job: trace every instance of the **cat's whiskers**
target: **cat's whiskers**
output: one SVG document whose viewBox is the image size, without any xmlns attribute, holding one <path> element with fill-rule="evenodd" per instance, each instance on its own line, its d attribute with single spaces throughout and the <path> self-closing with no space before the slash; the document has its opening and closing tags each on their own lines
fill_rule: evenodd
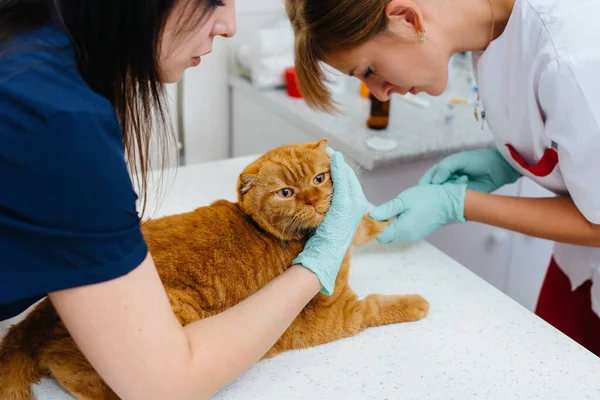
<svg viewBox="0 0 600 400">
<path fill-rule="evenodd" d="M 366 169 L 361 163 L 356 167 L 355 172 L 356 175 L 359 175 L 366 171 Z"/>
<path fill-rule="evenodd" d="M 353 146 L 350 150 L 350 153 L 353 154 L 357 148 L 360 142 L 358 141 L 356 141 Z"/>
<path fill-rule="evenodd" d="M 296 214 L 294 219 L 293 222 L 292 226 L 290 230 L 293 234 L 297 234 L 300 233 L 300 228 L 301 228 L 300 224 L 302 223 L 305 218 L 300 216 L 300 214 Z"/>
<path fill-rule="evenodd" d="M 287 230 L 290 236 L 294 236 L 300 234 L 304 231 L 310 231 L 310 228 L 303 227 L 308 217 L 304 214 L 306 213 L 298 212 L 291 216 L 285 225 L 282 231 L 280 239 L 283 246 L 285 245 L 285 231 Z"/>
<path fill-rule="evenodd" d="M 353 168 L 355 172 L 356 175 L 359 175 L 366 170 L 363 165 L 363 160 L 365 156 L 366 155 L 362 155 L 362 157 L 358 158 L 356 162 L 357 166 Z M 348 152 L 348 154 L 353 155 L 359 143 L 357 140 Z"/>
<path fill-rule="evenodd" d="M 289 236 L 293 236 L 295 233 L 295 225 L 298 219 L 298 215 L 294 215 L 290 222 L 290 226 L 289 224 L 288 229 Z"/>
<path fill-rule="evenodd" d="M 292 219 L 290 218 L 284 225 L 282 231 L 281 229 L 280 240 L 282 245 L 284 245 L 285 239 L 284 240 L 285 232 L 286 230 L 289 225 L 291 225 L 291 223 Z"/>
<path fill-rule="evenodd" d="M 332 186 L 331 192 L 327 195 L 326 200 L 327 204 L 328 203 L 330 207 L 334 194 L 334 189 Z"/>
<path fill-rule="evenodd" d="M 294 223 L 297 217 L 297 214 L 293 214 L 291 218 L 290 217 L 284 226 L 281 233 L 281 242 L 283 246 L 285 243 L 285 233 L 286 229 L 291 227 Z"/>
</svg>

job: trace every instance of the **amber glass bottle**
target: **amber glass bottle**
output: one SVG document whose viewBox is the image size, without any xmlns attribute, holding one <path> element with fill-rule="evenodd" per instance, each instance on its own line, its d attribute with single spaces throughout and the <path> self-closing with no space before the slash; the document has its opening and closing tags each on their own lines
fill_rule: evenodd
<svg viewBox="0 0 600 400">
<path fill-rule="evenodd" d="M 387 128 L 389 121 L 390 104 L 390 100 L 384 102 L 380 101 L 370 93 L 369 98 L 371 102 L 371 111 L 370 116 L 367 122 L 367 126 L 371 129 L 378 130 L 382 130 Z"/>
</svg>

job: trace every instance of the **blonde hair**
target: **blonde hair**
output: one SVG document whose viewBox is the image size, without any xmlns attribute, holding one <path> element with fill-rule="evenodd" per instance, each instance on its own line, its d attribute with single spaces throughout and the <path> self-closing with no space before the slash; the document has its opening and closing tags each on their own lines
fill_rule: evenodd
<svg viewBox="0 0 600 400">
<path fill-rule="evenodd" d="M 305 100 L 310 107 L 321 111 L 335 112 L 336 108 L 332 101 L 330 92 L 325 85 L 325 78 L 320 62 L 325 60 L 329 53 L 352 49 L 366 42 L 387 28 L 387 18 L 384 10 L 391 0 L 286 0 L 286 10 L 295 33 L 295 65 L 299 88 Z"/>
</svg>

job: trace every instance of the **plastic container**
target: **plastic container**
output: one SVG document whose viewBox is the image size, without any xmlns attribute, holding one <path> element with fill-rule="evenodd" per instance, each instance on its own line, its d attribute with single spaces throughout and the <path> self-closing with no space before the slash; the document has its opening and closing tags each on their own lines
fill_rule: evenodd
<svg viewBox="0 0 600 400">
<path fill-rule="evenodd" d="M 360 84 L 360 88 L 359 92 L 361 97 L 366 99 L 369 98 L 370 92 L 368 88 L 365 83 L 361 81 Z"/>
<path fill-rule="evenodd" d="M 295 67 L 290 67 L 285 69 L 285 80 L 287 84 L 287 93 L 290 97 L 297 98 L 303 98 L 297 84 Z"/>
</svg>

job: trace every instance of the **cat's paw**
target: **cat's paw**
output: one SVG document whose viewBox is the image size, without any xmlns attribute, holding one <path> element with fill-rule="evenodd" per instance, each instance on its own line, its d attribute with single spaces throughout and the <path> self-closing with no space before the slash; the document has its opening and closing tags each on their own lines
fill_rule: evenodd
<svg viewBox="0 0 600 400">
<path fill-rule="evenodd" d="M 410 310 L 412 311 L 413 321 L 419 320 L 424 318 L 428 314 L 430 307 L 429 302 L 424 298 L 417 294 L 412 295 L 406 295 Z"/>
<path fill-rule="evenodd" d="M 423 318 L 428 314 L 429 308 L 429 302 L 421 296 L 416 294 L 398 295 L 386 295 L 374 294 L 368 296 L 365 300 L 372 305 L 369 316 L 369 326 L 375 326 L 405 322 L 411 322 L 419 320 Z"/>
<path fill-rule="evenodd" d="M 353 240 L 353 246 L 361 246 L 375 239 L 380 233 L 384 231 L 387 227 L 394 219 L 394 218 L 384 221 L 377 221 L 373 219 L 369 216 L 365 215 L 361 221 Z"/>
</svg>

